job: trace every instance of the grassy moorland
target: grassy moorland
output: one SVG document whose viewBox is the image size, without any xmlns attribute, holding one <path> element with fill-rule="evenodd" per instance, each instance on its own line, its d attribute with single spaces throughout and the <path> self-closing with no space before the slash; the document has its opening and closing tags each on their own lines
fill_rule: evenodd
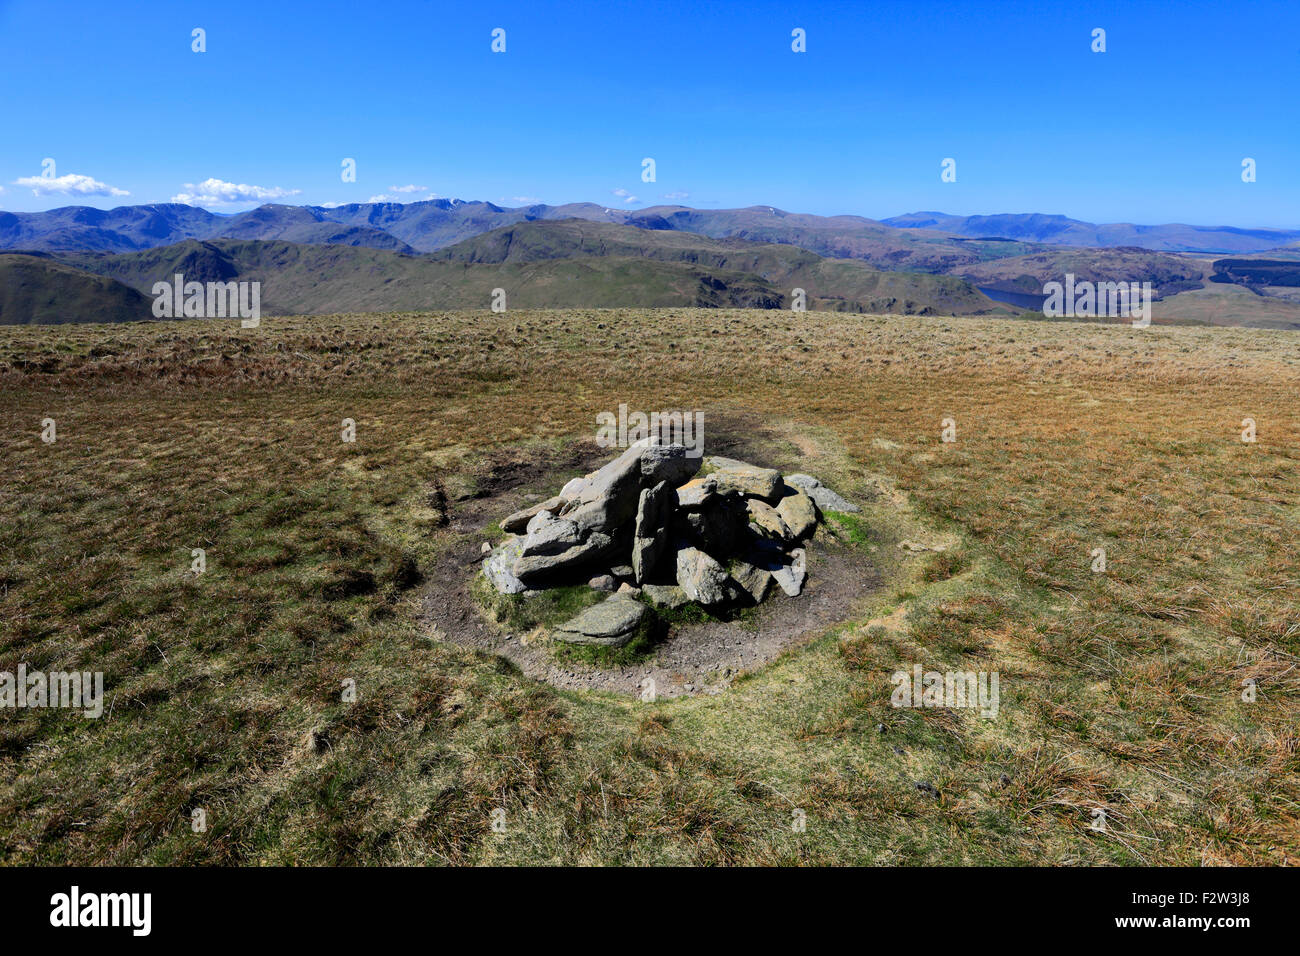
<svg viewBox="0 0 1300 956">
<path fill-rule="evenodd" d="M 109 700 L 99 721 L 64 711 L 0 711 L 0 861 L 15 863 L 477 863 L 1282 864 L 1300 859 L 1300 601 L 1300 336 L 1289 332 L 722 310 L 364 314 L 266 320 L 254 331 L 223 322 L 0 328 L 0 668 L 103 670 Z M 772 428 L 792 460 L 867 505 L 855 534 L 877 554 L 887 585 L 823 636 L 717 694 L 649 703 L 611 694 L 559 691 L 439 639 L 420 621 L 429 568 L 456 529 L 456 510 L 478 483 L 532 452 L 593 431 L 597 411 L 698 407 Z M 1001 712 L 892 709 L 890 673 L 916 664 L 1000 673 Z M 903 520 L 955 545 L 913 555 L 888 530 Z M 190 574 L 191 548 L 206 549 L 207 572 Z M 943 418 L 956 419 L 957 442 L 939 441 Z M 57 443 L 39 439 L 45 417 L 57 420 Z M 356 420 L 356 443 L 340 442 L 342 419 Z M 1239 440 L 1245 417 L 1257 421 L 1258 441 Z M 1107 550 L 1107 573 L 1090 570 L 1096 547 Z M 191 831 L 192 809 L 206 810 L 207 832 Z M 357 701 L 339 699 L 343 681 L 356 681 Z M 791 829 L 794 809 L 807 813 L 806 833 Z M 1106 830 L 1091 829 L 1095 808 L 1106 810 Z"/>
</svg>

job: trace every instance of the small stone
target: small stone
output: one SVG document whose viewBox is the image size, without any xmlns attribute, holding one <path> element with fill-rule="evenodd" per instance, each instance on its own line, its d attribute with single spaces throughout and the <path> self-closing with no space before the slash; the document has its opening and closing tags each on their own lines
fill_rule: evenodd
<svg viewBox="0 0 1300 956">
<path fill-rule="evenodd" d="M 625 595 L 633 598 L 638 597 L 641 593 L 641 589 L 625 581 L 618 586 L 616 593 L 620 595 Z"/>
<path fill-rule="evenodd" d="M 491 544 L 485 540 L 481 545 L 480 552 L 483 554 L 488 554 L 491 552 L 492 548 Z"/>
<path fill-rule="evenodd" d="M 946 545 L 941 543 L 931 544 L 913 541 L 908 539 L 899 542 L 899 547 L 912 553 L 939 552 L 946 550 Z"/>
<path fill-rule="evenodd" d="M 617 588 L 617 583 L 614 577 L 608 573 L 603 575 L 598 575 L 590 579 L 587 585 L 595 590 L 613 592 Z"/>
</svg>

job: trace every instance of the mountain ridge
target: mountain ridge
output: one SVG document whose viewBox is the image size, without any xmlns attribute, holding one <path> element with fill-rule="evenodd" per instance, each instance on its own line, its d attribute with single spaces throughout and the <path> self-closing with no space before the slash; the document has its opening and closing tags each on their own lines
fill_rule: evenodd
<svg viewBox="0 0 1300 956">
<path fill-rule="evenodd" d="M 182 204 L 160 203 L 102 209 L 72 205 L 35 213 L 0 212 L 0 250 L 132 252 L 191 239 L 231 238 L 291 241 L 430 252 L 516 222 L 576 218 L 661 231 L 693 232 L 715 238 L 739 238 L 796 245 L 823 256 L 865 259 L 878 267 L 943 271 L 960 263 L 1000 257 L 965 248 L 969 241 L 1026 245 L 1008 254 L 1029 254 L 1033 245 L 1071 245 L 1096 248 L 1132 246 L 1152 251 L 1226 254 L 1259 252 L 1300 242 L 1300 230 L 1174 224 L 1091 223 L 1057 214 L 1034 213 L 957 216 L 931 210 L 876 220 L 852 214 L 821 216 L 759 205 L 730 209 L 701 209 L 679 205 L 658 205 L 632 210 L 585 202 L 510 207 L 477 200 L 435 199 L 412 203 L 354 203 L 331 206 L 267 204 L 229 216 Z"/>
</svg>

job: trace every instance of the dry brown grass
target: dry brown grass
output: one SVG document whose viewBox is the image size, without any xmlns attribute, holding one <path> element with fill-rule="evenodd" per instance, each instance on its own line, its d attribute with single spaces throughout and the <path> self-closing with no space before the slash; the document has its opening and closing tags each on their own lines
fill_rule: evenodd
<svg viewBox="0 0 1300 956">
<path fill-rule="evenodd" d="M 257 331 L 208 322 L 0 329 L 4 480 L 0 498 L 0 665 L 104 669 L 114 716 L 95 722 L 56 713 L 0 714 L 0 853 L 7 862 L 741 862 L 1294 863 L 1300 844 L 1300 776 L 1296 753 L 1300 484 L 1299 335 L 1260 331 L 730 311 L 616 311 L 341 316 L 266 320 Z M 880 554 L 895 584 L 879 615 L 899 627 L 846 627 L 717 696 L 656 705 L 654 720 L 632 702 L 558 694 L 434 641 L 415 626 L 413 576 L 443 541 L 437 497 L 468 486 L 493 446 L 590 434 L 596 413 L 618 407 L 734 409 L 829 450 L 815 461 L 848 491 L 865 494 L 889 477 L 933 531 L 961 538 L 961 562 Z M 1002 673 L 1001 717 L 890 709 L 888 673 L 916 662 Z M 190 547 L 207 547 L 212 569 L 200 579 L 186 574 Z M 188 811 L 201 804 L 215 823 L 202 837 L 189 832 Z M 337 701 L 344 676 L 364 686 L 363 707 Z M 38 440 L 43 417 L 58 420 L 58 444 Z M 489 812 L 507 809 L 509 834 L 491 833 Z M 1106 547 L 1109 572 L 1092 574 L 1090 550 Z M 357 444 L 339 443 L 342 418 L 357 420 Z M 944 417 L 957 419 L 958 443 L 939 442 Z M 1258 443 L 1238 440 L 1245 416 L 1258 421 Z M 1088 828 L 1094 808 L 1107 809 L 1109 832 Z M 794 808 L 807 812 L 808 832 L 790 831 Z M 1257 681 L 1258 700 L 1240 700 L 1245 678 Z"/>
</svg>

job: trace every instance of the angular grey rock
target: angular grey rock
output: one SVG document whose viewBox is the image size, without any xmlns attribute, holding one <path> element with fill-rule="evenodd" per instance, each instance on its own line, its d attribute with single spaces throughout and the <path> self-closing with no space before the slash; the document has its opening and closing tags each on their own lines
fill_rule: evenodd
<svg viewBox="0 0 1300 956">
<path fill-rule="evenodd" d="M 676 492 L 667 481 L 661 481 L 652 488 L 640 492 L 632 549 L 632 564 L 634 571 L 634 580 L 639 584 L 645 581 L 661 557 L 668 543 L 668 529 L 676 499 Z"/>
<path fill-rule="evenodd" d="M 512 535 L 491 551 L 483 561 L 482 566 L 485 576 L 491 585 L 500 593 L 509 594 L 521 593 L 527 590 L 526 585 L 516 577 L 511 568 L 521 555 L 523 540 Z"/>
<path fill-rule="evenodd" d="M 859 506 L 845 499 L 835 492 L 821 484 L 819 480 L 812 476 L 800 473 L 785 476 L 785 483 L 809 495 L 817 506 L 824 511 L 829 510 L 847 513 L 856 513 L 861 510 Z"/>
<path fill-rule="evenodd" d="M 806 555 L 804 549 L 800 548 L 790 551 L 790 563 L 784 564 L 772 571 L 772 575 L 777 584 L 788 596 L 797 596 L 801 591 L 806 574 Z"/>
<path fill-rule="evenodd" d="M 624 581 L 618 587 L 616 593 L 622 595 L 634 598 L 639 597 L 641 593 L 641 589 L 632 585 L 628 582 Z"/>
<path fill-rule="evenodd" d="M 812 498 L 803 492 L 797 491 L 782 498 L 777 505 L 776 511 L 786 528 L 791 539 L 801 540 L 814 530 L 817 523 L 817 510 Z"/>
<path fill-rule="evenodd" d="M 582 543 L 583 536 L 575 523 L 563 518 L 558 518 L 546 511 L 536 514 L 527 524 L 527 534 L 523 542 L 523 551 L 524 555 L 541 554 L 556 554 Z"/>
<path fill-rule="evenodd" d="M 755 603 L 761 603 L 766 596 L 773 582 L 773 576 L 770 571 L 745 561 L 738 560 L 732 563 L 730 573 L 735 582 L 748 593 Z"/>
<path fill-rule="evenodd" d="M 558 496 L 568 501 L 578 497 L 589 482 L 589 476 L 573 478 L 563 486 Z"/>
<path fill-rule="evenodd" d="M 685 606 L 690 600 L 682 588 L 676 585 L 644 584 L 641 590 L 645 597 L 655 606 L 670 609 L 675 609 Z"/>
<path fill-rule="evenodd" d="M 690 599 L 704 605 L 720 604 L 727 599 L 726 585 L 729 579 L 726 569 L 705 552 L 688 545 L 679 548 L 676 557 L 676 576 L 678 584 Z"/>
<path fill-rule="evenodd" d="M 555 496 L 532 506 L 513 513 L 501 522 L 502 529 L 509 533 L 523 533 L 527 528 L 529 521 L 541 512 L 558 513 L 568 500 L 561 496 Z"/>
<path fill-rule="evenodd" d="M 644 445 L 641 452 L 642 485 L 653 486 L 664 480 L 674 488 L 685 482 L 696 474 L 701 464 L 701 458 L 687 456 L 688 449 L 684 445 L 676 444 L 661 444 L 650 442 Z"/>
<path fill-rule="evenodd" d="M 642 484 L 641 457 L 644 448 L 634 445 L 591 475 L 576 496 L 561 511 L 561 517 L 574 522 L 582 532 L 598 531 L 609 533 L 635 516 Z"/>
<path fill-rule="evenodd" d="M 678 500 L 678 508 L 685 510 L 698 510 L 713 498 L 716 492 L 717 484 L 716 480 L 709 475 L 702 478 L 696 478 L 677 488 Z"/>
<path fill-rule="evenodd" d="M 586 540 L 557 552 L 523 553 L 515 562 L 512 569 L 514 576 L 529 586 L 548 578 L 553 578 L 579 567 L 609 556 L 615 548 L 613 539 L 609 535 L 593 531 Z"/>
<path fill-rule="evenodd" d="M 646 606 L 628 597 L 616 594 L 586 609 L 574 618 L 554 630 L 553 637 L 561 641 L 578 644 L 618 647 L 630 641 L 650 613 Z"/>
<path fill-rule="evenodd" d="M 617 586 L 617 580 L 610 574 L 596 575 L 588 581 L 588 586 L 595 590 L 612 592 L 616 590 Z"/>
<path fill-rule="evenodd" d="M 776 508 L 759 499 L 751 498 L 745 501 L 751 527 L 757 529 L 757 534 L 779 541 L 791 539 L 790 533 Z"/>
<path fill-rule="evenodd" d="M 782 485 L 782 478 L 779 472 L 773 469 L 763 468 L 744 462 L 719 456 L 712 456 L 705 461 L 713 470 L 709 475 L 716 480 L 718 492 L 725 494 L 740 494 L 774 501 L 779 493 Z"/>
<path fill-rule="evenodd" d="M 629 565 L 618 564 L 611 567 L 609 572 L 618 579 L 627 580 L 634 578 L 635 574 L 634 569 Z"/>
</svg>

